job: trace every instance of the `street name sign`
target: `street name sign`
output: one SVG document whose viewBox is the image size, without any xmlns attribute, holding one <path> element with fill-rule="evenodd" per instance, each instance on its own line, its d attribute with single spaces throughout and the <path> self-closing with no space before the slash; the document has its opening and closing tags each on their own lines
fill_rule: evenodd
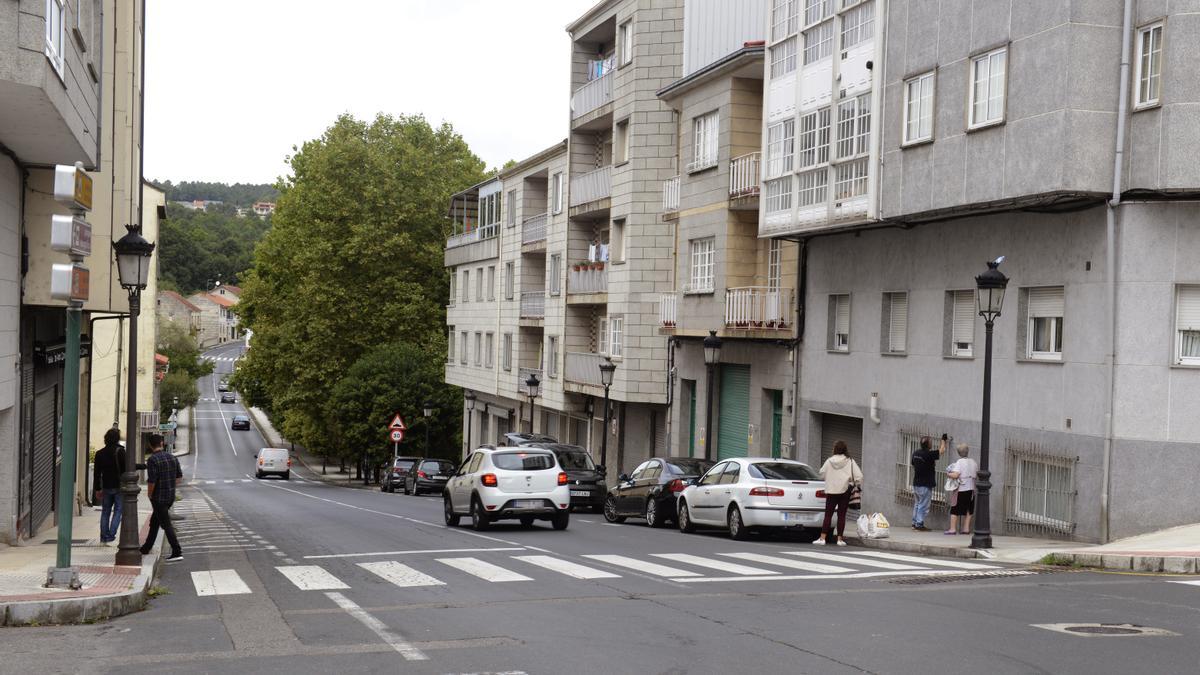
<svg viewBox="0 0 1200 675">
<path fill-rule="evenodd" d="M 74 166 L 64 165 L 57 165 L 55 171 L 54 196 L 56 201 L 78 211 L 88 211 L 92 210 L 93 180 L 83 169 L 81 163 Z"/>
<path fill-rule="evenodd" d="M 77 263 L 70 264 L 53 264 L 51 272 L 51 285 L 50 294 L 53 299 L 84 302 L 89 299 L 89 272 L 87 268 Z"/>
<path fill-rule="evenodd" d="M 52 215 L 52 221 L 50 246 L 52 250 L 85 257 L 91 254 L 92 234 L 92 225 L 82 217 L 65 215 Z"/>
</svg>

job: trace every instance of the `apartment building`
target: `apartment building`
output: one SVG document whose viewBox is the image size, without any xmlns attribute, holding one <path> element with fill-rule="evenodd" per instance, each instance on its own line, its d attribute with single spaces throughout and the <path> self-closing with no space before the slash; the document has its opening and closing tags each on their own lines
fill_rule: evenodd
<svg viewBox="0 0 1200 675">
<path fill-rule="evenodd" d="M 199 326 L 197 341 L 200 348 L 205 349 L 233 341 L 239 338 L 238 317 L 232 308 L 238 303 L 238 297 L 230 293 L 219 293 L 215 291 L 196 293 L 188 297 L 188 301 L 200 310 Z"/>
<path fill-rule="evenodd" d="M 157 312 L 161 318 L 178 324 L 193 334 L 199 334 L 201 309 L 174 291 L 160 291 L 157 295 Z"/>
<path fill-rule="evenodd" d="M 1200 519 L 1200 508 L 1190 500 L 1158 500 L 1157 495 L 1190 493 L 1190 464 L 1200 447 L 1200 418 L 1194 405 L 1200 390 L 1200 218 L 1194 199 L 1199 187 L 1200 87 L 1193 76 L 1199 16 L 1167 2 L 1019 2 L 927 3 L 910 0 L 774 0 L 765 89 L 765 135 L 779 139 L 795 129 L 795 143 L 782 149 L 767 143 L 765 165 L 787 156 L 791 171 L 765 171 L 759 234 L 798 241 L 801 248 L 799 383 L 796 412 L 798 458 L 818 463 L 837 439 L 846 440 L 867 474 L 864 507 L 907 525 L 911 507 L 909 456 L 921 436 L 948 433 L 979 457 L 984 326 L 973 305 L 974 277 L 1001 254 L 1010 282 L 994 337 L 991 448 L 993 532 L 1101 541 Z M 935 522 L 945 514 L 942 494 L 935 493 Z M 1123 46 L 1130 50 L 1130 69 L 1121 70 Z"/>
</svg>

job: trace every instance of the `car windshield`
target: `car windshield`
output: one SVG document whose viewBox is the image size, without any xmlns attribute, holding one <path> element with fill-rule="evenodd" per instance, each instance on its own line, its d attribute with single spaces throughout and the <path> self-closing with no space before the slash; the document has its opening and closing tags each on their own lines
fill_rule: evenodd
<svg viewBox="0 0 1200 675">
<path fill-rule="evenodd" d="M 704 473 L 714 465 L 713 461 L 697 459 L 683 458 L 681 459 L 668 459 L 667 463 L 673 473 L 684 475 L 694 475 L 698 476 Z"/>
<path fill-rule="evenodd" d="M 492 454 L 492 462 L 496 468 L 504 470 L 521 471 L 532 471 L 550 469 L 554 467 L 555 462 L 552 454 L 544 453 L 506 452 Z"/>
<path fill-rule="evenodd" d="M 749 472 L 752 477 L 769 480 L 821 480 L 819 475 L 806 465 L 781 462 L 762 462 L 749 465 Z"/>
<path fill-rule="evenodd" d="M 593 470 L 595 465 L 588 453 L 575 451 L 571 452 L 565 452 L 561 451 L 557 453 L 559 461 L 563 469 L 570 470 Z"/>
<path fill-rule="evenodd" d="M 456 467 L 450 462 L 442 460 L 430 460 L 422 463 L 421 470 L 438 474 L 449 473 L 453 473 Z"/>
<path fill-rule="evenodd" d="M 402 469 L 411 469 L 415 462 L 414 460 L 400 459 L 395 461 L 395 468 Z"/>
</svg>

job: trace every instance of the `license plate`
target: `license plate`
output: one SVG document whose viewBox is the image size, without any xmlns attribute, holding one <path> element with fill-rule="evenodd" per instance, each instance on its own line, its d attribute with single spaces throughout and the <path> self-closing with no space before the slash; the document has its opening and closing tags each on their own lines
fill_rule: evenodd
<svg viewBox="0 0 1200 675">
<path fill-rule="evenodd" d="M 589 497 L 591 493 L 587 491 L 572 490 L 569 495 L 572 497 Z"/>
<path fill-rule="evenodd" d="M 781 520 L 785 522 L 799 522 L 808 523 L 815 522 L 820 514 L 816 514 L 793 512 L 784 512 L 780 514 L 781 516 Z"/>
<path fill-rule="evenodd" d="M 447 480 L 449 476 L 440 475 L 436 475 L 432 477 L 435 480 Z"/>
<path fill-rule="evenodd" d="M 543 506 L 544 504 L 542 500 L 517 500 L 513 502 L 513 508 L 538 508 Z"/>
</svg>

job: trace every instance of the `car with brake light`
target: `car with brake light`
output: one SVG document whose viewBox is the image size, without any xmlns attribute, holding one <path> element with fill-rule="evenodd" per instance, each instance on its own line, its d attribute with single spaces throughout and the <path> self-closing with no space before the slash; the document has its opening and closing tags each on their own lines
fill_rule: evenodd
<svg viewBox="0 0 1200 675">
<path fill-rule="evenodd" d="M 289 480 L 291 463 L 289 451 L 283 448 L 261 448 L 255 456 L 256 462 L 256 478 L 262 479 L 268 475 L 279 475 L 285 480 Z"/>
<path fill-rule="evenodd" d="M 445 487 L 449 479 L 455 472 L 456 467 L 454 463 L 448 460 L 436 458 L 426 458 L 418 461 L 414 469 L 410 469 L 403 484 L 403 494 L 419 495 L 423 492 L 441 493 Z"/>
<path fill-rule="evenodd" d="M 458 526 L 463 516 L 471 516 L 474 530 L 486 530 L 497 520 L 515 519 L 528 528 L 537 520 L 549 521 L 556 530 L 567 529 L 569 522 L 571 502 L 568 474 L 561 467 L 555 454 L 547 449 L 531 447 L 505 447 L 481 446 L 473 451 L 449 480 L 443 494 L 445 524 L 450 527 Z"/>
<path fill-rule="evenodd" d="M 410 473 L 421 459 L 421 457 L 401 456 L 395 458 L 390 469 L 384 468 L 379 490 L 385 492 L 393 493 L 398 489 L 403 489 Z"/>
<path fill-rule="evenodd" d="M 560 466 L 567 473 L 572 507 L 576 511 L 587 509 L 598 512 L 602 510 L 607 493 L 604 467 L 594 463 L 591 457 L 585 449 L 577 445 L 535 442 L 522 446 L 548 449 L 555 454 Z"/>
<path fill-rule="evenodd" d="M 246 415 L 236 415 L 232 418 L 231 425 L 231 430 L 250 430 L 250 418 Z"/>
<path fill-rule="evenodd" d="M 726 528 L 733 539 L 747 539 L 751 531 L 786 528 L 819 531 L 824 516 L 825 484 L 817 472 L 806 464 L 788 459 L 758 458 L 735 458 L 723 461 L 712 467 L 697 481 L 680 492 L 677 502 L 677 524 L 682 532 L 692 532 L 699 528 Z"/>
<path fill-rule="evenodd" d="M 676 499 L 678 494 L 712 467 L 716 462 L 707 459 L 686 457 L 661 457 L 648 460 L 638 465 L 630 475 L 622 474 L 615 485 L 609 490 L 603 505 L 604 518 L 611 523 L 622 523 L 628 518 L 644 518 L 650 527 L 659 527 L 676 519 Z"/>
</svg>

